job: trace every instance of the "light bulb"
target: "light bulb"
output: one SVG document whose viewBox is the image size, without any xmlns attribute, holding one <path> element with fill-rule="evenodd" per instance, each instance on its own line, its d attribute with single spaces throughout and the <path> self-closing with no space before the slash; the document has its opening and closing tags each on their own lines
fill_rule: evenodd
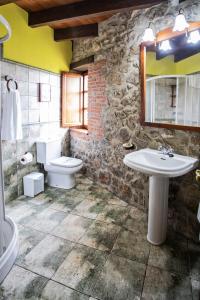
<svg viewBox="0 0 200 300">
<path fill-rule="evenodd" d="M 183 12 L 179 11 L 179 13 L 175 20 L 175 24 L 173 30 L 174 31 L 182 31 L 189 27 L 189 25 L 186 20 L 184 15 Z"/>
<path fill-rule="evenodd" d="M 190 43 L 195 44 L 199 42 L 200 40 L 200 34 L 198 30 L 196 30 L 191 32 L 190 31 L 189 39 L 188 37 L 187 43 Z"/>
<path fill-rule="evenodd" d="M 161 42 L 159 49 L 165 51 L 171 50 L 172 49 L 170 44 L 169 40 L 165 40 Z"/>
<path fill-rule="evenodd" d="M 145 42 L 153 42 L 155 40 L 155 36 L 152 29 L 149 27 L 147 28 L 146 28 L 142 39 L 144 43 Z"/>
</svg>

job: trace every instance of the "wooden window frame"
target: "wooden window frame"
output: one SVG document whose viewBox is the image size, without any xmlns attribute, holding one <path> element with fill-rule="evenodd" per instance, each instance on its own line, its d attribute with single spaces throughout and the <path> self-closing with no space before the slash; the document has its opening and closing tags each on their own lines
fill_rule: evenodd
<svg viewBox="0 0 200 300">
<path fill-rule="evenodd" d="M 84 112 L 85 108 L 84 103 L 84 93 L 85 95 L 84 89 L 84 76 L 88 75 L 88 71 L 84 71 L 86 72 L 77 73 L 79 72 L 74 73 L 70 72 L 62 72 L 61 77 L 62 75 L 61 84 L 61 127 L 64 128 L 70 128 L 83 129 L 87 130 L 88 129 L 88 125 L 85 125 L 84 122 Z M 66 106 L 67 100 L 66 96 L 67 94 L 67 78 L 69 78 L 70 77 L 79 77 L 80 79 L 79 101 L 79 113 L 80 123 L 74 124 L 76 123 L 70 123 L 66 122 L 67 118 L 67 110 Z M 81 80 L 82 78 L 83 86 L 83 87 L 81 87 Z"/>
</svg>

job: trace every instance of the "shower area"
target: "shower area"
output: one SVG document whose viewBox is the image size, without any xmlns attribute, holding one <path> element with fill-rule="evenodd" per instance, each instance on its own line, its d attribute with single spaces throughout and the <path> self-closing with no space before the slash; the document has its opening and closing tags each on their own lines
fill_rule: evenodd
<svg viewBox="0 0 200 300">
<path fill-rule="evenodd" d="M 18 250 L 18 233 L 17 228 L 15 224 L 12 219 L 5 215 L 4 187 L 3 173 L 2 164 L 2 146 L 1 129 L 0 131 L 0 284 L 10 270 L 16 258 Z M 0 23 L 5 27 L 6 33 L 3 37 L 0 38 L 0 42 L 1 46 L 5 42 L 11 37 L 11 30 L 10 26 L 4 17 L 0 15 Z M 0 120 L 2 120 L 2 102 L 0 97 L 0 108 L 1 106 L 0 115 Z M 0 74 L 1 72 L 1 61 L 0 63 Z M 1 127 L 2 129 L 2 121 L 1 123 Z"/>
<path fill-rule="evenodd" d="M 147 78 L 146 83 L 146 95 L 147 93 L 146 102 L 146 121 L 149 122 L 165 123 L 172 124 L 194 126 L 200 126 L 200 74 L 193 74 L 189 75 L 164 75 Z"/>
</svg>

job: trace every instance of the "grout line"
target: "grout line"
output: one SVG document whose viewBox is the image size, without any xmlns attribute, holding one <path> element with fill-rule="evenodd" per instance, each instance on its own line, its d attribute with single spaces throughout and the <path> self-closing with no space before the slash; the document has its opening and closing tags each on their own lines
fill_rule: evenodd
<svg viewBox="0 0 200 300">
<path fill-rule="evenodd" d="M 50 280 L 51 281 L 52 281 L 63 286 L 64 287 L 66 287 L 76 292 L 89 297 L 92 297 L 92 295 L 86 293 L 75 289 L 76 288 L 73 288 L 70 286 L 64 284 L 56 280 L 52 279 L 52 277 L 49 278 L 34 271 L 28 268 L 29 267 L 22 266 L 17 263 L 15 263 L 14 266 L 16 266 L 32 273 L 43 278 L 47 279 L 47 281 L 45 285 L 45 286 L 42 291 L 43 291 L 46 286 Z M 101 300 L 100 298 L 99 300 Z"/>
<path fill-rule="evenodd" d="M 150 244 L 148 257 L 147 261 L 144 275 L 142 287 L 141 292 L 141 300 L 142 298 L 143 291 L 144 289 L 144 285 L 146 277 L 147 270 L 148 266 L 149 257 L 150 257 L 151 246 Z"/>
</svg>

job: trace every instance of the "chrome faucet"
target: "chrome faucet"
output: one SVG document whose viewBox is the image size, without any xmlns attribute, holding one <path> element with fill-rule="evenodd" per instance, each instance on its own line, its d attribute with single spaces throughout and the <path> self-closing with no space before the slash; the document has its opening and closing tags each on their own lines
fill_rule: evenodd
<svg viewBox="0 0 200 300">
<path fill-rule="evenodd" d="M 158 149 L 159 152 L 164 155 L 168 155 L 170 157 L 174 157 L 174 149 L 172 147 L 164 146 L 159 146 Z"/>
</svg>

